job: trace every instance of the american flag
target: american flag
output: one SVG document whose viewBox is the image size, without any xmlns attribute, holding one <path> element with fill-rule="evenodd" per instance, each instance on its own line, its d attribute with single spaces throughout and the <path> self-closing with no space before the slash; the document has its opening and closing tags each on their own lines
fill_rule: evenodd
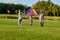
<svg viewBox="0 0 60 40">
<path fill-rule="evenodd" d="M 29 16 L 33 16 L 37 15 L 36 11 L 34 9 L 30 9 L 26 11 L 26 15 Z"/>
</svg>

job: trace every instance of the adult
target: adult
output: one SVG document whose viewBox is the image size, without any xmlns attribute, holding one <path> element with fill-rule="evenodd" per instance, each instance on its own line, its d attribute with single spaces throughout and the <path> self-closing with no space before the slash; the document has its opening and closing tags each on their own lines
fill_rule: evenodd
<svg viewBox="0 0 60 40">
<path fill-rule="evenodd" d="M 44 25 L 44 11 L 42 9 L 39 14 L 39 22 L 42 28 Z"/>
<path fill-rule="evenodd" d="M 29 16 L 30 25 L 32 26 L 33 24 L 33 16 L 36 16 L 37 14 L 35 10 L 33 8 L 29 7 L 28 7 L 26 11 L 26 15 Z"/>
</svg>

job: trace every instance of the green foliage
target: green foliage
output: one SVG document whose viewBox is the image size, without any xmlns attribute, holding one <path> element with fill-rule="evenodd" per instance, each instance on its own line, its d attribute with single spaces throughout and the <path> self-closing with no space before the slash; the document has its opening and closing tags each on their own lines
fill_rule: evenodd
<svg viewBox="0 0 60 40">
<path fill-rule="evenodd" d="M 59 9 L 60 9 L 59 6 L 51 2 L 49 2 L 50 0 L 48 2 L 42 1 L 43 2 L 39 1 L 32 6 L 37 12 L 41 12 L 39 11 L 44 10 L 45 14 L 50 15 L 49 13 L 52 13 L 51 16 L 58 16 L 60 14 Z"/>
<path fill-rule="evenodd" d="M 8 3 L 0 3 L 0 14 L 4 14 L 2 13 L 7 14 L 15 14 L 18 13 L 14 11 L 21 9 L 20 10 L 23 12 L 26 8 L 27 6 L 22 4 L 18 4 Z M 9 12 L 8 13 L 8 11 L 9 11 Z"/>
<path fill-rule="evenodd" d="M 17 14 L 11 14 L 13 15 L 9 14 L 0 14 L 0 19 L 17 19 L 17 17 L 18 19 Z"/>
<path fill-rule="evenodd" d="M 0 19 L 18 19 L 18 15 L 16 14 L 0 14 Z M 44 16 L 44 20 L 47 20 L 45 19 L 50 20 L 60 20 L 60 17 L 48 16 Z M 39 16 L 33 16 L 33 19 L 38 20 L 39 18 Z M 28 19 L 30 18 L 24 15 L 22 15 L 23 17 L 23 19 Z"/>
</svg>

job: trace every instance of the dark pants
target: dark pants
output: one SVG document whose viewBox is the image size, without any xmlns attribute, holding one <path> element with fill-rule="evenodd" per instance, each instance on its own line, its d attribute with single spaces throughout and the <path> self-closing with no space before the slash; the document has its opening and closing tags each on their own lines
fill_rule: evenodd
<svg viewBox="0 0 60 40">
<path fill-rule="evenodd" d="M 39 19 L 41 27 L 45 26 L 44 25 L 44 16 L 45 15 L 41 14 L 39 15 Z"/>
<path fill-rule="evenodd" d="M 34 17 L 30 16 L 29 20 L 30 22 L 31 27 L 33 24 L 33 18 Z"/>
</svg>

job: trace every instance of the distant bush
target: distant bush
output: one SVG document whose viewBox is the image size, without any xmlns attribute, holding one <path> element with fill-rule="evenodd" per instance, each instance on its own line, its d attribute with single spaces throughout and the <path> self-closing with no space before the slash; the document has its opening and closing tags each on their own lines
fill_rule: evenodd
<svg viewBox="0 0 60 40">
<path fill-rule="evenodd" d="M 17 19 L 19 17 L 11 16 L 0 16 L 0 19 Z"/>
<path fill-rule="evenodd" d="M 5 16 L 0 16 L 0 19 L 18 19 L 18 16 L 7 16 L 3 15 Z M 25 16 L 23 16 L 23 19 L 29 19 L 29 17 Z M 40 19 L 37 17 L 33 17 L 33 19 Z"/>
<path fill-rule="evenodd" d="M 1 16 L 0 14 L 0 19 L 18 19 L 18 16 L 8 15 L 10 16 L 5 15 Z M 47 20 L 45 19 L 50 20 L 60 20 L 60 17 L 46 17 L 48 18 L 44 17 L 44 20 Z M 36 18 L 34 15 L 33 19 L 38 20 L 39 20 L 39 19 L 38 15 Z M 23 16 L 23 19 L 29 19 L 29 17 L 25 16 Z"/>
</svg>

